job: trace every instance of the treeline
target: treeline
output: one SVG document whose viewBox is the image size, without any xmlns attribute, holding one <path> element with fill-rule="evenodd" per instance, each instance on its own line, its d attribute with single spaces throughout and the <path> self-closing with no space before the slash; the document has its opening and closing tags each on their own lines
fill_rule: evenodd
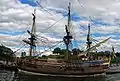
<svg viewBox="0 0 120 81">
<path fill-rule="evenodd" d="M 96 52 L 98 51 L 94 52 L 89 52 L 89 54 L 94 56 L 95 57 L 100 57 L 98 56 L 102 57 L 105 57 L 110 58 L 111 56 L 111 62 L 113 63 L 120 62 L 120 52 L 117 52 L 113 54 L 112 50 L 110 51 L 102 51 Z M 70 58 L 75 59 L 79 59 L 78 56 L 78 54 L 84 54 L 81 52 L 85 52 L 84 51 L 77 48 L 73 48 L 70 52 L 70 56 L 69 54 Z M 61 54 L 63 59 L 65 57 L 67 52 L 66 49 L 62 49 L 58 47 L 53 50 L 53 54 L 58 54 L 59 55 L 58 58 L 61 58 Z"/>
<path fill-rule="evenodd" d="M 62 49 L 58 47 L 53 50 L 53 54 L 55 54 L 66 55 L 67 51 L 66 49 Z M 83 51 L 76 48 L 72 49 L 72 51 L 73 55 L 76 55 L 82 52 L 83 52 Z"/>
<path fill-rule="evenodd" d="M 16 56 L 15 55 L 11 49 L 7 47 L 3 46 L 5 45 L 0 45 L 0 60 L 7 61 L 7 62 L 10 61 L 14 61 Z"/>
<path fill-rule="evenodd" d="M 99 56 L 107 56 L 108 57 L 113 55 L 114 54 L 110 51 L 104 51 L 96 52 L 98 51 L 94 52 L 89 52 L 89 54 Z M 66 53 L 66 49 L 62 49 L 58 47 L 53 50 L 53 54 L 55 54 L 66 55 L 67 51 Z M 83 52 L 84 52 L 84 51 L 77 48 L 73 48 L 71 51 L 72 56 L 73 55 L 77 55 Z M 115 55 L 118 57 L 120 57 L 120 52 L 116 52 Z"/>
</svg>

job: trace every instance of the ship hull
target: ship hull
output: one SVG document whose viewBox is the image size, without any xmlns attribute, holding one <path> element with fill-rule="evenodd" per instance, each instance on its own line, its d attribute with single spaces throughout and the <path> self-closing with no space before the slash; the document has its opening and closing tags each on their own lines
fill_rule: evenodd
<svg viewBox="0 0 120 81">
<path fill-rule="evenodd" d="M 83 74 L 81 75 L 74 75 L 70 74 L 70 75 L 56 74 L 51 74 L 41 73 L 30 71 L 25 70 L 21 69 L 18 69 L 20 73 L 22 72 L 23 73 L 35 75 L 39 76 L 43 76 L 56 77 L 60 77 L 73 78 L 77 78 L 90 77 L 99 77 L 97 76 L 101 77 L 101 76 L 105 77 L 106 73 L 102 73 L 94 74 L 90 74 L 86 75 L 88 74 L 84 75 Z"/>
<path fill-rule="evenodd" d="M 75 71 L 74 69 L 72 70 L 66 70 L 68 71 L 63 70 L 59 70 L 57 69 L 56 71 L 56 68 L 60 68 L 59 67 L 55 67 L 51 66 L 53 67 L 47 66 L 46 65 L 45 68 L 41 68 L 41 65 L 40 67 L 39 65 L 37 70 L 36 66 L 35 68 L 26 66 L 23 67 L 19 67 L 19 69 L 32 72 L 40 73 L 44 74 L 48 74 L 61 75 L 59 74 L 66 75 L 88 75 L 101 74 L 105 72 L 101 67 L 95 67 L 89 68 L 91 67 L 87 67 L 85 68 L 84 66 L 84 71 L 79 70 Z M 45 66 L 42 66 L 42 67 L 43 67 Z M 52 69 L 49 69 L 50 68 Z"/>
<path fill-rule="evenodd" d="M 31 72 L 46 74 L 59 75 L 81 75 L 79 76 L 86 75 L 92 75 L 105 73 L 104 66 L 103 68 L 102 64 L 98 63 L 100 64 L 96 64 L 94 63 L 95 64 L 90 63 L 92 64 L 86 62 L 84 63 L 76 63 L 78 64 L 74 63 L 56 63 L 58 64 L 54 63 L 50 63 L 46 62 L 42 63 L 41 61 L 41 63 L 35 62 L 34 63 L 30 62 L 31 63 L 23 63 L 18 66 L 19 69 Z"/>
</svg>

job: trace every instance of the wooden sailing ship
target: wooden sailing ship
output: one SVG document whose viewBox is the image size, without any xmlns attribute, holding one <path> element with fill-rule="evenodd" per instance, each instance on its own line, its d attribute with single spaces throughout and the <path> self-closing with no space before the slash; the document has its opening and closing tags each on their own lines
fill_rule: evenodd
<svg viewBox="0 0 120 81">
<path fill-rule="evenodd" d="M 69 2 L 68 11 L 68 23 L 69 24 L 65 25 L 66 32 L 66 36 L 64 36 L 63 40 L 66 46 L 67 52 L 66 58 L 61 60 L 57 59 L 36 59 L 32 58 L 28 59 L 24 58 L 24 59 L 22 58 L 18 59 L 17 62 L 18 68 L 22 70 L 33 72 L 45 74 L 56 75 L 60 75 L 64 76 L 68 75 L 75 76 L 90 75 L 101 74 L 105 72 L 105 68 L 107 68 L 107 67 L 109 63 L 109 62 L 103 59 L 102 60 L 94 59 L 87 58 L 86 60 L 74 60 L 70 59 L 69 44 L 70 46 L 73 37 L 72 36 L 69 29 L 70 25 L 71 17 L 70 8 L 70 4 Z M 33 56 L 31 55 L 35 53 L 34 49 L 36 48 L 35 40 L 36 42 L 35 25 L 35 17 L 36 19 L 35 13 L 31 15 L 33 15 L 33 23 L 31 32 L 29 31 L 27 31 L 30 35 L 29 41 L 23 40 L 25 43 L 30 45 L 30 57 L 31 57 Z M 92 43 L 89 38 L 90 29 L 90 25 L 88 25 L 89 31 L 88 29 L 87 44 L 89 49 L 86 51 L 88 51 L 94 47 L 90 47 L 91 43 Z M 89 52 L 87 52 L 88 53 L 84 55 L 87 57 L 92 57 L 89 54 Z M 106 41 L 109 39 L 104 40 Z M 80 57 L 79 54 L 78 57 Z"/>
</svg>

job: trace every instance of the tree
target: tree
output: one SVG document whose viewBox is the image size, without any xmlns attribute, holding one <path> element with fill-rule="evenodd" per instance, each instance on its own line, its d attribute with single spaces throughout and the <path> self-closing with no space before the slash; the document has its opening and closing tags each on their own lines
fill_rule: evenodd
<svg viewBox="0 0 120 81">
<path fill-rule="evenodd" d="M 61 52 L 61 48 L 58 47 L 53 50 L 54 55 L 56 52 L 56 54 L 60 54 Z"/>
<path fill-rule="evenodd" d="M 105 51 L 104 53 L 106 56 L 106 57 L 110 58 L 109 57 L 111 54 L 111 52 L 109 51 Z"/>
<path fill-rule="evenodd" d="M 60 55 L 66 55 L 67 54 L 67 50 L 66 49 L 62 49 L 60 53 Z"/>
<path fill-rule="evenodd" d="M 120 57 L 120 52 L 114 53 L 116 54 L 116 56 Z"/>
<path fill-rule="evenodd" d="M 2 45 L 0 47 L 0 60 L 6 60 L 7 62 L 10 61 L 14 61 L 15 60 L 14 56 L 15 58 L 15 55 L 11 49 Z"/>
</svg>

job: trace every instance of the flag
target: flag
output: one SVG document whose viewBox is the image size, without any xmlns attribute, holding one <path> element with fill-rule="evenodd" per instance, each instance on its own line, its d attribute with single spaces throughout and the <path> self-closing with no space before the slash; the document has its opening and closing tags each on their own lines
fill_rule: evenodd
<svg viewBox="0 0 120 81">
<path fill-rule="evenodd" d="M 117 59 L 117 57 L 114 50 L 114 47 L 112 45 L 112 58 Z"/>
</svg>

